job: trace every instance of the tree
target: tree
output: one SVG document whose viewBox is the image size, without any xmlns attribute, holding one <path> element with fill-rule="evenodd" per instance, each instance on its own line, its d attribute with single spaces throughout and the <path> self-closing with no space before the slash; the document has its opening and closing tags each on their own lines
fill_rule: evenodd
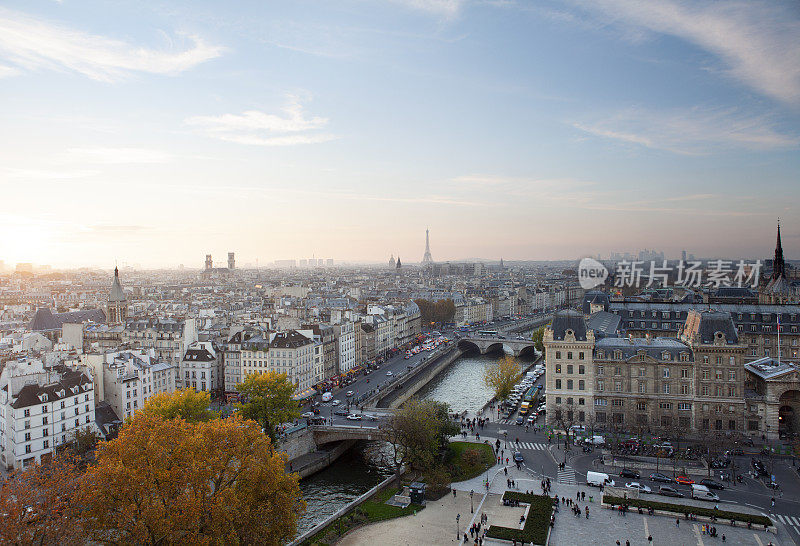
<svg viewBox="0 0 800 546">
<path fill-rule="evenodd" d="M 72 435 L 72 439 L 73 443 L 72 448 L 73 452 L 79 457 L 84 458 L 94 449 L 101 439 L 101 437 L 93 427 L 77 428 Z"/>
<path fill-rule="evenodd" d="M 533 331 L 532 336 L 532 341 L 534 342 L 534 346 L 537 352 L 544 356 L 544 348 L 543 341 L 544 331 L 544 327 L 541 327 Z"/>
<path fill-rule="evenodd" d="M 495 396 L 498 400 L 503 401 L 507 399 L 515 386 L 521 379 L 521 368 L 518 362 L 507 356 L 506 355 L 484 370 L 484 381 L 487 386 L 493 390 Z"/>
<path fill-rule="evenodd" d="M 5 481 L 0 482 L 0 544 L 30 545 L 53 544 L 83 544 L 83 539 L 79 515 L 74 508 L 74 500 L 77 492 L 80 473 L 75 460 L 68 456 L 62 456 L 12 472 Z"/>
<path fill-rule="evenodd" d="M 439 300 L 434 302 L 424 299 L 418 299 L 414 301 L 420 309 L 421 317 L 423 323 L 437 323 L 452 322 L 455 315 L 455 304 L 452 299 Z"/>
<path fill-rule="evenodd" d="M 178 418 L 166 420 L 152 412 L 141 412 L 122 428 L 118 437 L 99 446 L 96 465 L 89 468 L 83 478 L 76 504 L 82 507 L 88 541 L 113 544 L 284 544 L 295 536 L 297 516 L 306 508 L 300 494 L 297 475 L 285 473 L 286 455 L 273 449 L 270 439 L 261 432 L 258 424 L 235 415 L 228 418 L 194 423 Z"/>
<path fill-rule="evenodd" d="M 217 413 L 210 409 L 210 393 L 201 391 L 188 388 L 170 394 L 164 393 L 154 396 L 147 401 L 142 411 L 146 413 L 151 413 L 168 420 L 178 418 L 191 422 L 208 421 L 217 417 Z"/>
<path fill-rule="evenodd" d="M 277 441 L 276 429 L 279 424 L 296 419 L 300 414 L 298 404 L 292 398 L 295 390 L 295 386 L 286 375 L 272 372 L 262 374 L 250 374 L 237 386 L 237 390 L 241 393 L 245 402 L 236 406 L 241 410 L 244 417 L 258 422 L 262 427 L 265 433 L 269 435 L 273 442 Z"/>
<path fill-rule="evenodd" d="M 399 409 L 382 428 L 384 437 L 391 447 L 392 462 L 398 480 L 404 465 L 416 470 L 428 469 L 435 465 L 439 453 L 447 447 L 449 437 L 459 433 L 459 427 L 449 419 L 447 404 L 430 400 L 420 400 L 413 397 Z"/>
</svg>

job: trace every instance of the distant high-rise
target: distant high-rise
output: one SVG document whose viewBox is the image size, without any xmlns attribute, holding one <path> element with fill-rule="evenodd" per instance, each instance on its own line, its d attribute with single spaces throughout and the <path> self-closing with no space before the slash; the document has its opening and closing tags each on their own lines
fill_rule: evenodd
<svg viewBox="0 0 800 546">
<path fill-rule="evenodd" d="M 393 269 L 394 267 L 395 269 L 396 262 L 394 257 L 393 254 L 390 256 L 389 263 L 389 267 Z"/>
<path fill-rule="evenodd" d="M 228 269 L 232 270 L 235 269 L 235 253 L 233 252 L 229 252 L 228 255 Z"/>
<path fill-rule="evenodd" d="M 687 254 L 686 250 L 682 250 L 681 258 L 684 263 L 687 259 Z"/>
<path fill-rule="evenodd" d="M 213 267 L 212 255 L 208 253 L 205 257 L 205 269 L 206 271 L 210 271 Z"/>
<path fill-rule="evenodd" d="M 424 255 L 422 260 L 422 264 L 427 265 L 433 262 L 430 249 L 429 242 L 429 231 L 430 230 L 426 229 L 426 243 Z"/>
</svg>

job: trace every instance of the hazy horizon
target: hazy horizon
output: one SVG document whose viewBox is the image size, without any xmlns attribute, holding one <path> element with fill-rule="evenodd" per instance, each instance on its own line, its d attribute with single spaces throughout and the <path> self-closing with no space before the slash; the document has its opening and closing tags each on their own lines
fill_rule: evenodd
<svg viewBox="0 0 800 546">
<path fill-rule="evenodd" d="M 9 0 L 0 10 L 0 177 L 5 205 L 0 211 L 0 260 L 74 268 L 129 263 L 144 267 L 202 267 L 206 253 L 221 265 L 232 250 L 239 264 L 314 257 L 339 261 L 382 264 L 392 255 L 409 264 L 421 261 L 428 227 L 434 261 L 455 261 L 478 255 L 490 260 L 564 260 L 651 248 L 677 258 L 683 249 L 697 256 L 770 257 L 774 247 L 776 219 L 780 216 L 786 259 L 800 257 L 800 225 L 793 220 L 800 200 L 800 12 L 794 2 L 725 2 L 606 0 L 586 4 L 574 1 L 410 0 L 219 4 L 215 2 L 66 2 Z"/>
</svg>

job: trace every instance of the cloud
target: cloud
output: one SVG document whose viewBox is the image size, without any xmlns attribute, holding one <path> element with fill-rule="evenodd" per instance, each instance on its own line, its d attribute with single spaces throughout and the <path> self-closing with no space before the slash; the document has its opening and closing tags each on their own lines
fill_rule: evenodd
<svg viewBox="0 0 800 546">
<path fill-rule="evenodd" d="M 198 129 L 199 133 L 209 137 L 242 144 L 264 146 L 283 146 L 320 143 L 336 139 L 336 135 L 314 132 L 327 126 L 329 119 L 320 117 L 306 117 L 299 97 L 290 95 L 286 106 L 282 108 L 283 116 L 255 110 L 246 111 L 241 114 L 225 114 L 218 116 L 196 116 L 185 119 L 185 123 Z"/>
<path fill-rule="evenodd" d="M 595 0 L 594 2 L 576 3 L 581 9 L 592 10 L 605 18 L 607 23 L 619 25 L 626 32 L 640 30 L 674 36 L 692 43 L 717 57 L 724 63 L 726 72 L 759 92 L 783 102 L 796 105 L 800 104 L 800 14 L 794 1 L 779 2 L 754 0 L 714 2 L 690 2 L 683 0 L 664 0 L 656 2 L 645 0 Z"/>
<path fill-rule="evenodd" d="M 392 0 L 393 2 L 415 10 L 421 11 L 449 18 L 457 15 L 460 11 L 464 3 L 464 0 Z"/>
<path fill-rule="evenodd" d="M 635 108 L 622 111 L 604 118 L 593 121 L 571 123 L 575 128 L 596 136 L 651 148 L 664 150 L 686 155 L 701 155 L 733 149 L 764 151 L 796 148 L 800 143 L 800 136 L 778 132 L 771 116 L 743 114 L 736 109 L 696 108 L 657 112 Z"/>
<path fill-rule="evenodd" d="M 2 171 L 10 178 L 28 180 L 69 180 L 89 177 L 98 174 L 98 171 L 89 171 L 53 170 L 37 169 L 15 168 L 6 168 Z"/>
<path fill-rule="evenodd" d="M 68 149 L 62 157 L 63 160 L 73 162 L 110 165 L 119 164 L 145 164 L 164 163 L 170 160 L 172 156 L 168 153 L 156 150 L 141 148 L 118 148 L 97 147 L 93 148 L 74 148 Z"/>
<path fill-rule="evenodd" d="M 9 77 L 17 75 L 21 72 L 16 68 L 4 65 L 0 65 L 0 78 Z"/>
<path fill-rule="evenodd" d="M 181 50 L 173 47 L 163 50 L 149 49 L 110 38 L 86 33 L 39 20 L 21 13 L 0 8 L 0 58 L 14 65 L 16 69 L 73 71 L 95 80 L 109 82 L 118 81 L 133 73 L 176 74 L 221 55 L 223 48 L 207 44 L 197 35 L 179 35 L 179 41 L 186 43 Z M 0 77 L 4 72 L 0 66 Z"/>
</svg>

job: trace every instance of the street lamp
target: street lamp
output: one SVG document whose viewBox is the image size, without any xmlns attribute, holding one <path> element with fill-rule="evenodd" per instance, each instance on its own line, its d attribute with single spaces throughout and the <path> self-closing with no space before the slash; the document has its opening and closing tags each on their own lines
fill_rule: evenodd
<svg viewBox="0 0 800 546">
<path fill-rule="evenodd" d="M 471 509 L 471 513 L 474 513 L 473 502 L 474 489 L 470 491 Z"/>
<path fill-rule="evenodd" d="M 460 532 L 459 519 L 460 521 L 460 513 L 456 515 L 457 529 L 457 540 L 459 540 L 461 539 Z"/>
</svg>

